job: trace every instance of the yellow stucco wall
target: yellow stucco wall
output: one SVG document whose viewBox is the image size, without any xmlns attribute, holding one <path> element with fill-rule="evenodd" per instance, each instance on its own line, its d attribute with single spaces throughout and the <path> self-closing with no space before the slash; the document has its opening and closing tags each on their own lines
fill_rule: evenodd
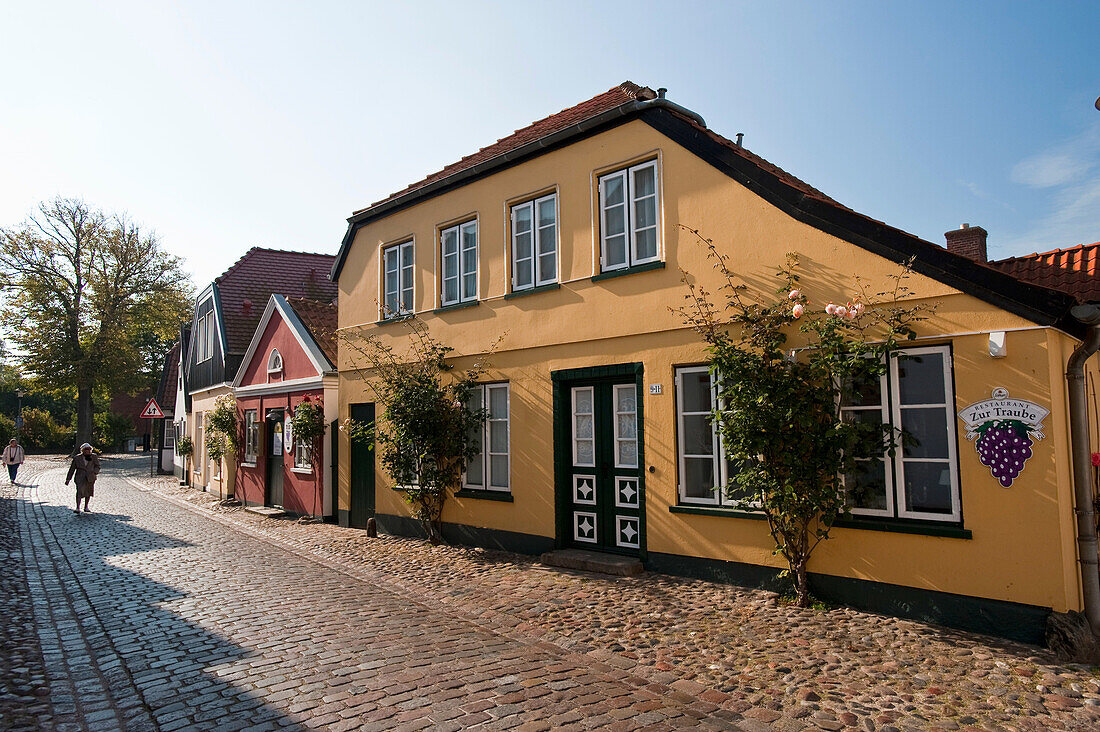
<svg viewBox="0 0 1100 732">
<path fill-rule="evenodd" d="M 203 414 L 203 434 L 205 434 L 207 414 L 214 409 L 216 400 L 220 395 L 232 393 L 230 386 L 221 386 L 198 393 L 192 396 L 192 409 L 189 415 L 188 424 L 189 434 L 193 442 L 193 452 L 190 462 L 190 478 L 192 486 L 201 487 L 223 499 L 233 494 L 233 483 L 235 476 L 235 463 L 223 459 L 217 469 L 213 461 L 206 458 L 205 447 L 202 443 L 202 436 L 198 434 L 196 414 Z"/>
<path fill-rule="evenodd" d="M 704 361 L 702 343 L 670 309 L 685 302 L 681 270 L 713 293 L 720 285 L 703 248 L 679 224 L 696 228 L 721 246 L 730 267 L 760 292 L 774 290 L 773 273 L 789 250 L 800 253 L 803 289 L 814 303 L 850 299 L 860 277 L 873 292 L 899 269 L 894 263 L 798 222 L 637 120 L 371 223 L 358 232 L 340 279 L 340 327 L 347 329 L 379 320 L 380 247 L 414 237 L 416 250 L 415 308 L 437 337 L 464 355 L 477 355 L 502 332 L 506 336 L 486 380 L 508 380 L 511 386 L 512 503 L 452 498 L 445 509 L 444 521 L 544 536 L 555 534 L 551 371 L 641 361 L 646 384 L 662 383 L 664 394 L 645 396 L 645 464 L 655 470 L 645 478 L 648 551 L 778 566 L 764 521 L 669 512 L 677 500 L 674 367 Z M 1062 609 L 1080 607 L 1073 539 L 1064 389 L 1061 374 L 1073 340 L 917 274 L 909 283 L 922 300 L 938 305 L 933 318 L 920 325 L 921 344 L 952 344 L 957 408 L 988 398 L 996 385 L 1053 410 L 1024 474 L 1006 490 L 989 475 L 957 422 L 963 525 L 974 534 L 971 540 L 838 527 L 812 560 L 811 571 Z M 594 282 L 598 261 L 596 175 L 655 155 L 660 164 L 663 268 Z M 508 299 L 508 205 L 556 189 L 559 202 L 560 289 Z M 479 226 L 479 305 L 438 314 L 438 228 L 476 214 Z M 349 368 L 349 349 L 341 349 L 340 415 L 347 416 L 349 404 L 373 399 Z M 407 514 L 407 507 L 379 473 L 376 511 L 385 514 Z M 1008 330 L 1008 358 L 992 359 L 988 353 L 988 331 Z M 348 507 L 347 438 L 340 452 L 340 503 Z M 399 347 L 407 330 L 398 323 L 370 328 Z"/>
</svg>

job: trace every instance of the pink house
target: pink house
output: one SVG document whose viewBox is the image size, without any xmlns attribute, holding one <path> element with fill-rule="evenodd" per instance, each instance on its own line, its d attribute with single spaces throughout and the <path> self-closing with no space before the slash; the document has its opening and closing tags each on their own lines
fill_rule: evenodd
<svg viewBox="0 0 1100 732">
<path fill-rule="evenodd" d="M 240 465 L 236 482 L 236 496 L 246 505 L 282 509 L 291 514 L 321 517 L 333 515 L 335 507 L 331 446 L 337 411 L 336 339 L 337 311 L 335 304 L 272 294 L 233 383 L 241 429 Z M 326 427 L 325 437 L 310 444 L 294 437 L 292 421 L 294 410 L 304 401 L 323 404 Z"/>
</svg>

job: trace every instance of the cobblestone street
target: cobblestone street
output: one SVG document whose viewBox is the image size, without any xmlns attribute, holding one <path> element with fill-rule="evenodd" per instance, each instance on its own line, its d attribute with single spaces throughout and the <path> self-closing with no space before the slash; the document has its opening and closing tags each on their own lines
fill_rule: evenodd
<svg viewBox="0 0 1100 732">
<path fill-rule="evenodd" d="M 781 729 L 1094 729 L 1100 726 L 1100 676 L 1086 667 L 1057 665 L 1042 649 L 844 609 L 813 611 L 782 606 L 773 594 L 654 574 L 633 578 L 612 578 L 548 569 L 529 557 L 392 538 L 369 539 L 360 531 L 258 516 L 217 504 L 208 494 L 178 487 L 172 478 L 149 478 L 147 459 L 107 459 L 89 514 L 74 516 L 61 462 L 35 459 L 25 465 L 19 485 L 0 492 L 0 592 L 0 729 L 110 730 L 243 729 Z"/>
</svg>

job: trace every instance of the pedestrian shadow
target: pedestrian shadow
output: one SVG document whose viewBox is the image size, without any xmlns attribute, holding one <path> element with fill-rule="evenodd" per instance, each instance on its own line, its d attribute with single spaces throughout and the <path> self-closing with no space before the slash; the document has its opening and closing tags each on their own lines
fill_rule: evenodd
<svg viewBox="0 0 1100 732">
<path fill-rule="evenodd" d="M 26 562 L 35 557 L 44 581 L 53 572 L 71 599 L 65 600 L 51 592 L 50 604 L 69 601 L 88 641 L 94 667 L 99 668 L 117 705 L 133 697 L 135 687 L 158 726 L 199 730 L 232 730 L 270 722 L 272 727 L 304 732 L 305 728 L 265 701 L 262 694 L 233 682 L 244 677 L 259 654 L 230 640 L 218 627 L 207 627 L 187 619 L 183 614 L 205 606 L 215 609 L 229 598 L 206 596 L 211 586 L 190 580 L 195 562 L 210 562 L 196 543 L 139 527 L 130 514 L 110 512 L 75 515 L 71 507 L 35 502 L 20 513 L 39 523 L 31 533 L 34 552 L 24 548 Z M 91 614 L 82 616 L 79 609 L 84 598 L 91 607 Z M 96 620 L 103 627 L 109 643 L 95 632 Z M 80 702 L 81 688 L 78 683 L 75 698 Z M 152 578 L 164 576 L 170 585 Z M 140 708 L 127 713 L 140 714 Z"/>
</svg>

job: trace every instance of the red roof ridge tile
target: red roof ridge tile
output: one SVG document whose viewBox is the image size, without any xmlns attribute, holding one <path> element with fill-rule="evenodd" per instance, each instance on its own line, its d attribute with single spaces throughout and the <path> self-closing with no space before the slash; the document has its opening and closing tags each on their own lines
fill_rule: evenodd
<svg viewBox="0 0 1100 732">
<path fill-rule="evenodd" d="M 223 272 L 215 278 L 214 282 L 220 282 L 227 276 L 237 269 L 248 259 L 256 253 L 263 252 L 277 254 L 285 254 L 324 257 L 335 260 L 335 255 L 327 254 L 320 252 L 311 252 L 296 250 L 288 250 L 257 246 L 252 246 L 243 254 L 229 267 Z"/>
</svg>

